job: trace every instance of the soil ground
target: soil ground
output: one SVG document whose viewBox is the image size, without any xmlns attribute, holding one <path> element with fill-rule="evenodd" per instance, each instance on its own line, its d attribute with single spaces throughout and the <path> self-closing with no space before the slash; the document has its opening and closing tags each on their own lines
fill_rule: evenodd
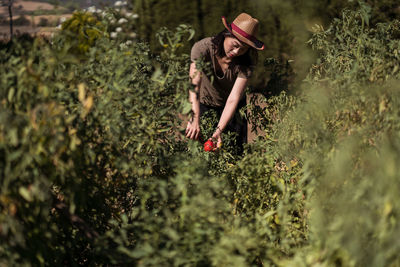
<svg viewBox="0 0 400 267">
<path fill-rule="evenodd" d="M 61 7 L 59 7 L 46 3 L 40 2 L 28 1 L 16 0 L 13 5 L 12 11 L 13 13 L 13 20 L 17 20 L 21 15 L 25 15 L 26 19 L 30 21 L 30 25 L 13 25 L 13 31 L 16 35 L 26 33 L 34 35 L 43 35 L 47 36 L 56 31 L 55 26 L 59 24 L 62 18 L 68 18 L 73 15 L 68 13 L 63 14 L 51 15 L 53 14 L 45 15 L 27 15 L 31 12 L 35 11 L 40 13 L 41 10 L 46 11 L 53 10 L 57 10 L 61 13 L 66 12 L 68 12 Z M 0 40 L 8 40 L 10 36 L 10 30 L 9 25 L 0 25 Z M 9 15 L 7 6 L 0 6 L 0 18 L 6 19 L 8 20 Z M 47 20 L 47 27 L 40 27 L 38 26 L 43 19 Z"/>
<path fill-rule="evenodd" d="M 13 14 L 18 15 L 22 14 L 26 12 L 29 12 L 41 10 L 54 10 L 56 7 L 53 5 L 47 3 L 30 1 L 15 0 L 13 4 L 13 6 L 12 10 Z M 0 6 L 0 16 L 8 16 L 8 6 Z"/>
</svg>

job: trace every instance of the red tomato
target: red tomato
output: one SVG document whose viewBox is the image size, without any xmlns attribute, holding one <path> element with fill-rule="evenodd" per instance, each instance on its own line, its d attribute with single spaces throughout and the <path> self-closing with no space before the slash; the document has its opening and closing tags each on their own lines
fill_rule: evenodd
<svg viewBox="0 0 400 267">
<path fill-rule="evenodd" d="M 205 142 L 204 145 L 204 150 L 208 152 L 213 151 L 216 146 L 213 142 L 212 140 L 209 140 Z"/>
</svg>

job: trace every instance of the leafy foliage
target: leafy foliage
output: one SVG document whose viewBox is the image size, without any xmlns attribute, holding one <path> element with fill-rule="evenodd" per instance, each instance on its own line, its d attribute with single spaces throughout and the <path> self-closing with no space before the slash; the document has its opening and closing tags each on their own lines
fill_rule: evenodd
<svg viewBox="0 0 400 267">
<path fill-rule="evenodd" d="M 398 61 L 399 40 L 398 33 L 398 21 L 374 26 L 369 24 L 370 8 L 362 4 L 358 11 L 344 11 L 341 19 L 336 19 L 326 31 L 319 26 L 309 42 L 319 53 L 318 61 L 312 66 L 310 73 L 302 87 L 302 93 L 293 102 L 290 97 L 280 96 L 274 99 L 279 104 L 268 107 L 264 114 L 270 118 L 272 114 L 276 114 L 276 108 L 282 105 L 283 114 L 276 117 L 279 124 L 266 129 L 269 136 L 276 140 L 279 153 L 287 162 L 296 157 L 303 166 L 300 181 L 307 200 L 304 211 L 309 211 L 309 244 L 297 252 L 292 261 L 282 261 L 286 264 L 301 265 L 386 266 L 399 263 L 399 258 L 392 253 L 399 251 L 390 236 L 398 235 L 397 209 L 392 203 L 394 195 L 399 195 L 398 179 L 388 174 L 388 170 L 395 171 L 390 165 L 396 153 L 396 141 L 399 129 L 398 116 Z"/>
<path fill-rule="evenodd" d="M 62 25 L 62 29 L 68 37 L 67 43 L 73 43 L 72 47 L 73 51 L 79 54 L 84 54 L 94 45 L 95 41 L 104 35 L 105 31 L 105 25 L 89 12 L 76 11 L 71 18 L 65 21 Z"/>
<path fill-rule="evenodd" d="M 265 98 L 265 107 L 258 106 L 254 101 L 245 114 L 265 134 L 246 147 L 244 156 L 237 156 L 224 146 L 216 153 L 203 152 L 202 143 L 182 139 L 179 115 L 191 111 L 186 94 L 191 88 L 188 78 L 189 56 L 183 52 L 195 32 L 188 26 L 180 25 L 173 31 L 163 27 L 156 36 L 161 45 L 162 53 L 154 55 L 147 44 L 139 42 L 125 43 L 101 33 L 90 42 L 82 40 L 87 49 L 77 52 L 77 46 L 66 29 L 49 41 L 38 38 L 12 43 L 1 48 L 0 91 L 0 265 L 95 265 L 188 266 L 387 266 L 399 264 L 398 224 L 399 162 L 399 46 L 398 21 L 375 25 L 370 23 L 370 9 L 362 4 L 358 11 L 347 11 L 326 30 L 319 26 L 308 43 L 319 55 L 297 95 L 282 92 Z M 277 76 L 286 79 L 292 74 L 287 61 L 271 60 L 266 62 Z M 92 14 L 80 14 L 88 19 L 73 18 L 65 25 L 80 32 L 103 21 L 87 21 Z M 212 132 L 216 119 L 212 113 L 201 122 L 204 135 Z"/>
</svg>

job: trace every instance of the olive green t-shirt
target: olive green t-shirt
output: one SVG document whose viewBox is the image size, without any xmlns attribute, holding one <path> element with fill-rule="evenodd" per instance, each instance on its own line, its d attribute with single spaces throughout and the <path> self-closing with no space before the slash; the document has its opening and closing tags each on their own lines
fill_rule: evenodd
<svg viewBox="0 0 400 267">
<path fill-rule="evenodd" d="M 199 60 L 203 60 L 205 62 L 209 62 L 211 70 L 202 71 L 201 80 L 199 90 L 199 95 L 200 103 L 210 106 L 217 107 L 221 107 L 225 106 L 226 101 L 232 89 L 237 77 L 246 78 L 250 78 L 252 71 L 251 67 L 238 65 L 233 59 L 228 68 L 222 76 L 217 76 L 216 65 L 218 62 L 216 56 L 216 50 L 212 44 L 212 37 L 207 37 L 195 43 L 191 51 L 191 59 L 193 63 Z"/>
</svg>

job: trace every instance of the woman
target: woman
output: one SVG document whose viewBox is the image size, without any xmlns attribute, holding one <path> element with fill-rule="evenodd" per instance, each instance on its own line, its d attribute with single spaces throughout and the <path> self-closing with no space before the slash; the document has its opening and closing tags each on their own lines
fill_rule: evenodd
<svg viewBox="0 0 400 267">
<path fill-rule="evenodd" d="M 258 28 L 258 20 L 245 13 L 241 13 L 230 25 L 223 16 L 222 21 L 226 29 L 214 37 L 205 38 L 194 44 L 191 53 L 190 77 L 195 89 L 189 92 L 189 98 L 192 105 L 193 116 L 187 125 L 186 132 L 186 137 L 196 140 L 200 137 L 200 119 L 202 114 L 209 110 L 215 110 L 219 117 L 219 122 L 212 137 L 217 143 L 217 149 L 222 145 L 222 140 L 221 136 L 222 132 L 227 131 L 236 132 L 236 145 L 241 152 L 243 149 L 243 144 L 247 142 L 247 121 L 240 116 L 238 110 L 246 104 L 245 91 L 248 81 L 252 73 L 256 58 L 256 50 L 264 50 L 264 44 L 255 38 Z M 211 72 L 197 71 L 196 64 L 199 61 L 209 62 L 211 66 Z"/>
</svg>

